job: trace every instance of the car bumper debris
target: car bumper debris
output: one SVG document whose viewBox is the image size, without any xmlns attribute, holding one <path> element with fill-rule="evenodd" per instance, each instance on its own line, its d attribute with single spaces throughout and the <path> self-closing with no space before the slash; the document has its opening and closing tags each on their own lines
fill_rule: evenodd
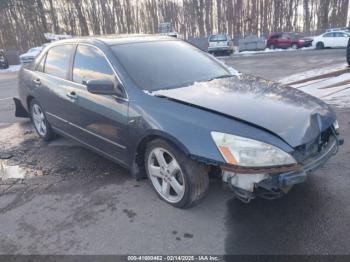
<svg viewBox="0 0 350 262">
<path fill-rule="evenodd" d="M 309 174 L 323 166 L 330 158 L 338 152 L 339 146 L 343 144 L 343 140 L 338 138 L 337 135 L 332 135 L 327 143 L 317 155 L 305 163 L 298 165 L 296 169 L 292 171 L 277 173 L 243 173 L 243 174 L 234 172 L 226 169 L 226 167 L 223 167 L 222 178 L 223 182 L 227 183 L 229 187 L 237 198 L 243 202 L 247 203 L 258 196 L 267 199 L 273 199 L 281 197 L 291 189 L 294 185 L 302 183 L 306 181 Z"/>
</svg>

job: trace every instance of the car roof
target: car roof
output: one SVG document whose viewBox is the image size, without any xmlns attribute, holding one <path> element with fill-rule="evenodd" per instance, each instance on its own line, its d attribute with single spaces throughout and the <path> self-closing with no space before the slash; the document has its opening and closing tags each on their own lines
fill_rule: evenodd
<svg viewBox="0 0 350 262">
<path fill-rule="evenodd" d="M 209 36 L 226 36 L 229 34 L 223 33 L 219 34 L 212 34 Z"/>
<path fill-rule="evenodd" d="M 323 34 L 334 33 L 342 33 L 349 34 L 349 32 L 347 31 L 341 30 L 337 30 L 339 31 L 329 31 L 322 34 L 323 36 Z"/>
<path fill-rule="evenodd" d="M 142 42 L 162 41 L 166 40 L 171 41 L 181 41 L 173 37 L 161 35 L 102 35 L 100 36 L 96 36 L 78 37 L 69 39 L 54 41 L 52 45 L 65 43 L 69 44 L 76 43 L 81 43 L 96 44 L 103 43 L 110 46 L 114 45 L 123 44 Z"/>
</svg>

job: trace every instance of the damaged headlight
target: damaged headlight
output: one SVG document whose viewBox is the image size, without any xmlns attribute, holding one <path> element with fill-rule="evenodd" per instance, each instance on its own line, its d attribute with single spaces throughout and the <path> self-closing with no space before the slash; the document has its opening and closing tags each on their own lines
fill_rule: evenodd
<svg viewBox="0 0 350 262">
<path fill-rule="evenodd" d="M 272 145 L 264 143 L 259 141 L 238 136 L 224 133 L 216 132 L 211 132 L 211 135 L 215 143 L 223 157 L 227 163 L 239 166 L 246 167 L 271 167 L 276 166 L 296 164 L 295 159 L 291 155 L 284 151 Z"/>
<path fill-rule="evenodd" d="M 337 120 L 336 119 L 334 123 L 333 122 L 333 126 L 336 132 L 337 131 L 339 130 L 339 124 Z"/>
</svg>

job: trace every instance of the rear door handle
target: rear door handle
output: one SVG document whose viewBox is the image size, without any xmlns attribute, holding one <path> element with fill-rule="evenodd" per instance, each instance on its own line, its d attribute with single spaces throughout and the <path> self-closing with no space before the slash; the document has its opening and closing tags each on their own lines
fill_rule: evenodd
<svg viewBox="0 0 350 262">
<path fill-rule="evenodd" d="M 66 96 L 72 99 L 77 99 L 78 97 L 76 93 L 74 92 L 76 91 L 71 91 L 66 94 L 66 95 L 68 95 Z"/>
<path fill-rule="evenodd" d="M 41 85 L 41 83 L 40 79 L 34 79 L 32 80 L 35 85 Z"/>
</svg>

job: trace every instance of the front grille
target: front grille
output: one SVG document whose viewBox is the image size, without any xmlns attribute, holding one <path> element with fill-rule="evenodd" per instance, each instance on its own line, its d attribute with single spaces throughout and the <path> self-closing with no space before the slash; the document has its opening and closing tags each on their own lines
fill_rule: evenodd
<svg viewBox="0 0 350 262">
<path fill-rule="evenodd" d="M 307 144 L 302 145 L 297 148 L 294 156 L 298 162 L 298 163 L 305 164 L 311 161 L 316 157 L 320 155 L 324 151 L 331 139 L 330 139 L 333 135 L 332 126 L 324 131 L 315 139 L 311 142 Z"/>
</svg>

